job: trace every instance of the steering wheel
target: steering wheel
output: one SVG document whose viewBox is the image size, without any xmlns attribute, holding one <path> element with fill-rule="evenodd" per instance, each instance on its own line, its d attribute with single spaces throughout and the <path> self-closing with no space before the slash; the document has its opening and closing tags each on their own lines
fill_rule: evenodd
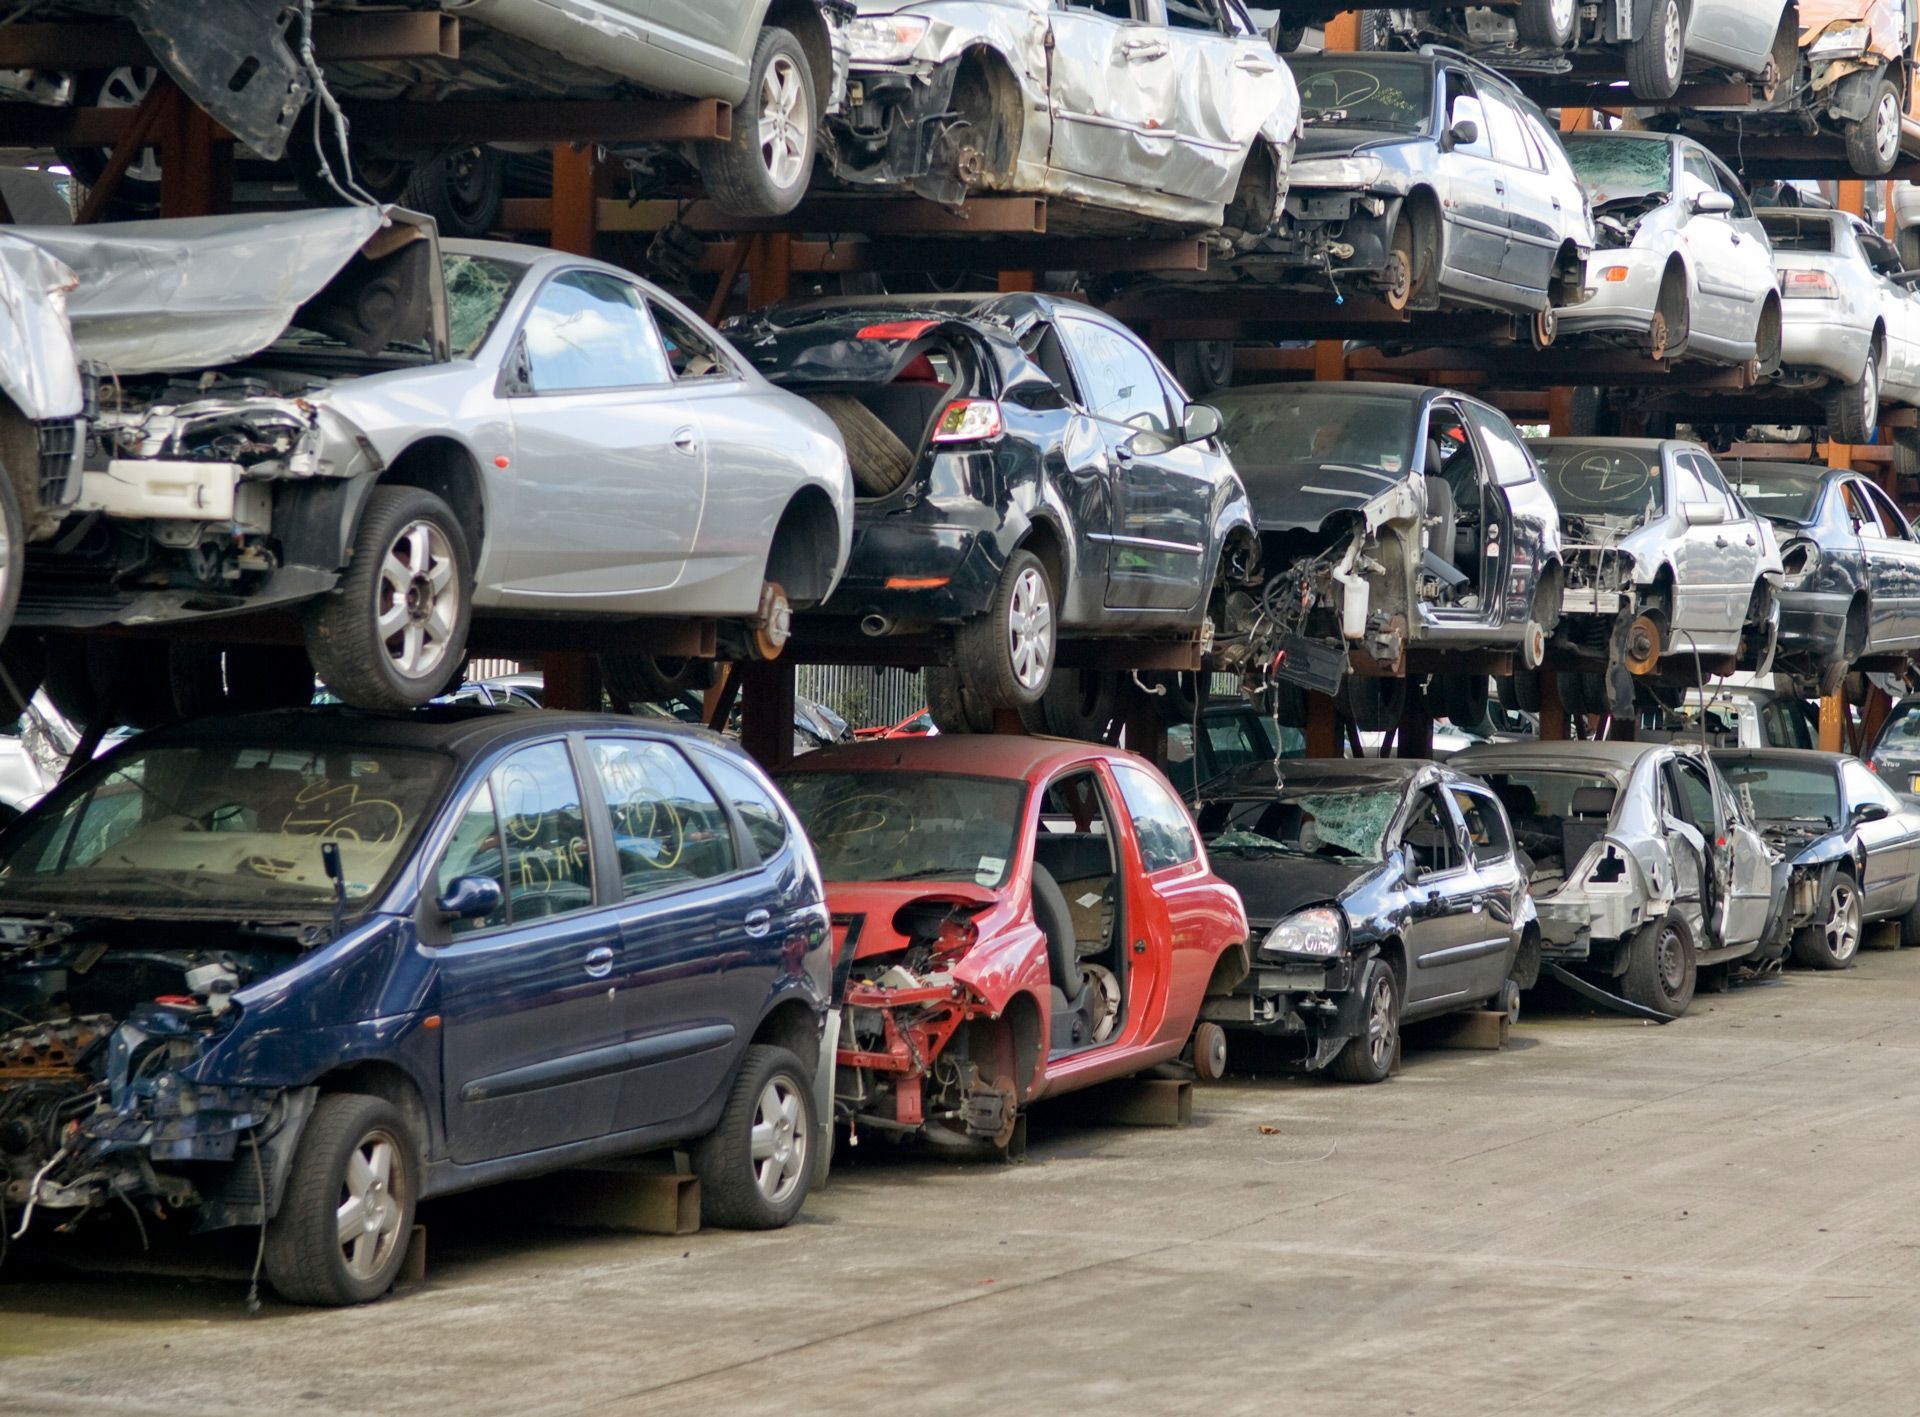
<svg viewBox="0 0 1920 1417">
<path fill-rule="evenodd" d="M 868 792 L 851 796 L 835 804 L 831 827 L 823 833 L 843 869 L 857 869 L 890 863 L 918 827 L 917 815 L 905 801 L 880 793 Z"/>
</svg>

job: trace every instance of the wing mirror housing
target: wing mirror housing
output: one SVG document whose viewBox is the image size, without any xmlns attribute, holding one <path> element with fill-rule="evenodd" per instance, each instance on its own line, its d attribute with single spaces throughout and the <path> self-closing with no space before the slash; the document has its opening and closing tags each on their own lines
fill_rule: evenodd
<svg viewBox="0 0 1920 1417">
<path fill-rule="evenodd" d="M 455 879 L 438 899 L 436 905 L 443 919 L 449 921 L 482 918 L 490 915 L 503 904 L 504 894 L 500 882 L 494 878 L 482 876 L 464 876 Z"/>
<path fill-rule="evenodd" d="M 1161 455 L 1183 446 L 1204 441 L 1217 435 L 1222 425 L 1218 411 L 1207 405 L 1193 403 L 1186 406 L 1179 435 L 1151 428 L 1141 429 L 1130 436 L 1122 446 L 1122 453 L 1128 457 Z"/>
<path fill-rule="evenodd" d="M 1199 403 L 1189 403 L 1184 412 L 1182 424 L 1183 440 L 1187 443 L 1202 442 L 1217 436 L 1222 428 L 1222 420 L 1216 409 L 1208 405 Z"/>
<path fill-rule="evenodd" d="M 1732 197 L 1727 192 L 1711 191 L 1695 196 L 1690 205 L 1691 212 L 1696 215 L 1730 215 L 1734 210 L 1735 205 Z"/>
<path fill-rule="evenodd" d="M 1889 810 L 1884 804 L 1869 802 L 1856 805 L 1850 814 L 1852 822 L 1857 825 L 1884 820 L 1890 816 Z"/>
<path fill-rule="evenodd" d="M 1447 146 L 1450 150 L 1457 147 L 1469 147 L 1479 142 L 1480 130 L 1478 123 L 1469 118 L 1461 118 L 1452 124 L 1447 133 Z"/>
<path fill-rule="evenodd" d="M 1726 514 L 1724 507 L 1714 503 L 1704 502 L 1687 502 L 1682 504 L 1683 518 L 1687 526 L 1708 526 L 1725 524 Z"/>
</svg>

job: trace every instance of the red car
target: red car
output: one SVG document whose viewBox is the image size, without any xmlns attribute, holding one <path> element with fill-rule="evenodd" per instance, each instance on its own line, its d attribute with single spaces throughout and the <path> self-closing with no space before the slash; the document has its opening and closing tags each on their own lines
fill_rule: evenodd
<svg viewBox="0 0 1920 1417">
<path fill-rule="evenodd" d="M 929 736 L 935 734 L 929 710 L 922 708 L 895 724 L 864 728 L 854 730 L 854 737 L 858 740 Z"/>
<path fill-rule="evenodd" d="M 1185 806 L 1155 769 L 1134 754 L 1091 744 L 1036 737 L 971 735 L 868 742 L 822 750 L 784 769 L 780 784 L 808 828 L 826 880 L 844 1001 L 838 1052 L 836 1114 L 847 1125 L 949 1143 L 1006 1148 L 1022 1108 L 1035 1100 L 1130 1074 L 1180 1055 L 1193 1041 L 1204 998 L 1227 995 L 1248 971 L 1248 923 L 1238 894 L 1213 874 Z M 1199 1027 L 1197 1069 L 1215 1077 L 1224 1061 L 1224 1034 L 1208 1023 Z"/>
</svg>

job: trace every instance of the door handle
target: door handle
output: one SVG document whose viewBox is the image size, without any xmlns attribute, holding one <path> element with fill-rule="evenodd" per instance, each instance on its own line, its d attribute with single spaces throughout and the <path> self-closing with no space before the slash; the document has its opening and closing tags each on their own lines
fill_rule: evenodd
<svg viewBox="0 0 1920 1417">
<path fill-rule="evenodd" d="M 585 958 L 585 970 L 589 977 L 597 979 L 606 977 L 613 970 L 614 956 L 613 948 L 607 946 L 599 946 L 589 951 Z"/>
<path fill-rule="evenodd" d="M 770 912 L 764 909 L 757 909 L 748 913 L 743 923 L 746 934 L 753 938 L 762 938 L 769 933 L 771 922 Z"/>
<path fill-rule="evenodd" d="M 1144 939 L 1140 939 L 1133 942 L 1133 953 L 1140 955 L 1144 955 L 1147 951 L 1147 944 Z"/>
<path fill-rule="evenodd" d="M 1252 75 L 1263 76 L 1271 74 L 1275 71 L 1271 66 L 1249 57 L 1243 57 L 1235 62 L 1234 67 L 1241 71 Z"/>
<path fill-rule="evenodd" d="M 673 438 L 673 444 L 681 452 L 691 454 L 698 449 L 698 439 L 692 427 L 683 427 L 675 431 Z"/>
<path fill-rule="evenodd" d="M 1749 547 L 1753 547 L 1757 545 L 1756 539 L 1750 535 L 1745 540 L 1745 544 Z"/>
<path fill-rule="evenodd" d="M 1170 51 L 1168 45 L 1161 41 L 1143 38 L 1123 41 L 1121 48 L 1123 56 L 1129 61 L 1147 61 L 1165 57 Z"/>
</svg>

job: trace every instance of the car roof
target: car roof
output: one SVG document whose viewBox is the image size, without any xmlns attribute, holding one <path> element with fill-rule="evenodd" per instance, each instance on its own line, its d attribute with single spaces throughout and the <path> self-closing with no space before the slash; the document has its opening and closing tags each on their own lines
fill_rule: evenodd
<svg viewBox="0 0 1920 1417">
<path fill-rule="evenodd" d="M 1852 759 L 1853 755 L 1806 749 L 1767 747 L 1762 748 L 1729 747 L 1712 749 L 1711 756 L 1716 760 L 1772 761 L 1787 764 L 1836 767 L 1843 762 Z"/>
<path fill-rule="evenodd" d="M 1206 396 L 1209 403 L 1242 401 L 1249 402 L 1310 392 L 1315 395 L 1333 398 L 1351 398 L 1365 396 L 1396 398 L 1409 402 L 1419 402 L 1441 394 L 1452 394 L 1456 391 L 1426 385 L 1359 381 L 1302 383 L 1295 382 L 1246 385 L 1217 391 Z"/>
<path fill-rule="evenodd" d="M 470 759 L 508 741 L 582 731 L 612 731 L 660 736 L 681 736 L 719 746 L 726 740 L 697 725 L 600 713 L 545 710 L 538 713 L 479 705 L 457 704 L 394 712 L 361 710 L 336 705 L 194 719 L 141 734 L 133 741 L 142 744 L 209 740 L 266 741 L 295 749 L 311 746 L 359 746 L 439 751 Z"/>
<path fill-rule="evenodd" d="M 1795 476 L 1807 481 L 1823 481 L 1832 476 L 1852 473 L 1851 468 L 1836 468 L 1822 464 L 1758 460 L 1741 457 L 1715 458 L 1724 468 L 1741 473 L 1757 471 L 1764 474 Z"/>
<path fill-rule="evenodd" d="M 1609 448 L 1627 451 L 1656 452 L 1672 447 L 1705 452 L 1704 446 L 1692 440 L 1612 437 L 1590 437 L 1575 435 L 1551 435 L 1526 438 L 1528 446 L 1539 447 L 1559 446 L 1589 448 Z"/>
<path fill-rule="evenodd" d="M 1631 767 L 1647 755 L 1673 745 L 1633 742 L 1597 741 L 1565 741 L 1476 745 L 1463 750 L 1449 760 L 1463 772 L 1473 772 L 1477 765 L 1484 763 L 1500 766 L 1534 763 L 1546 768 L 1558 763 L 1576 766 L 1587 764 L 1610 767 Z"/>
<path fill-rule="evenodd" d="M 1097 757 L 1149 767 L 1138 755 L 1094 743 L 1033 735 L 993 734 L 942 735 L 930 737 L 873 739 L 823 748 L 781 767 L 781 775 L 818 771 L 869 771 L 910 770 L 1025 781 L 1070 763 Z"/>
</svg>

